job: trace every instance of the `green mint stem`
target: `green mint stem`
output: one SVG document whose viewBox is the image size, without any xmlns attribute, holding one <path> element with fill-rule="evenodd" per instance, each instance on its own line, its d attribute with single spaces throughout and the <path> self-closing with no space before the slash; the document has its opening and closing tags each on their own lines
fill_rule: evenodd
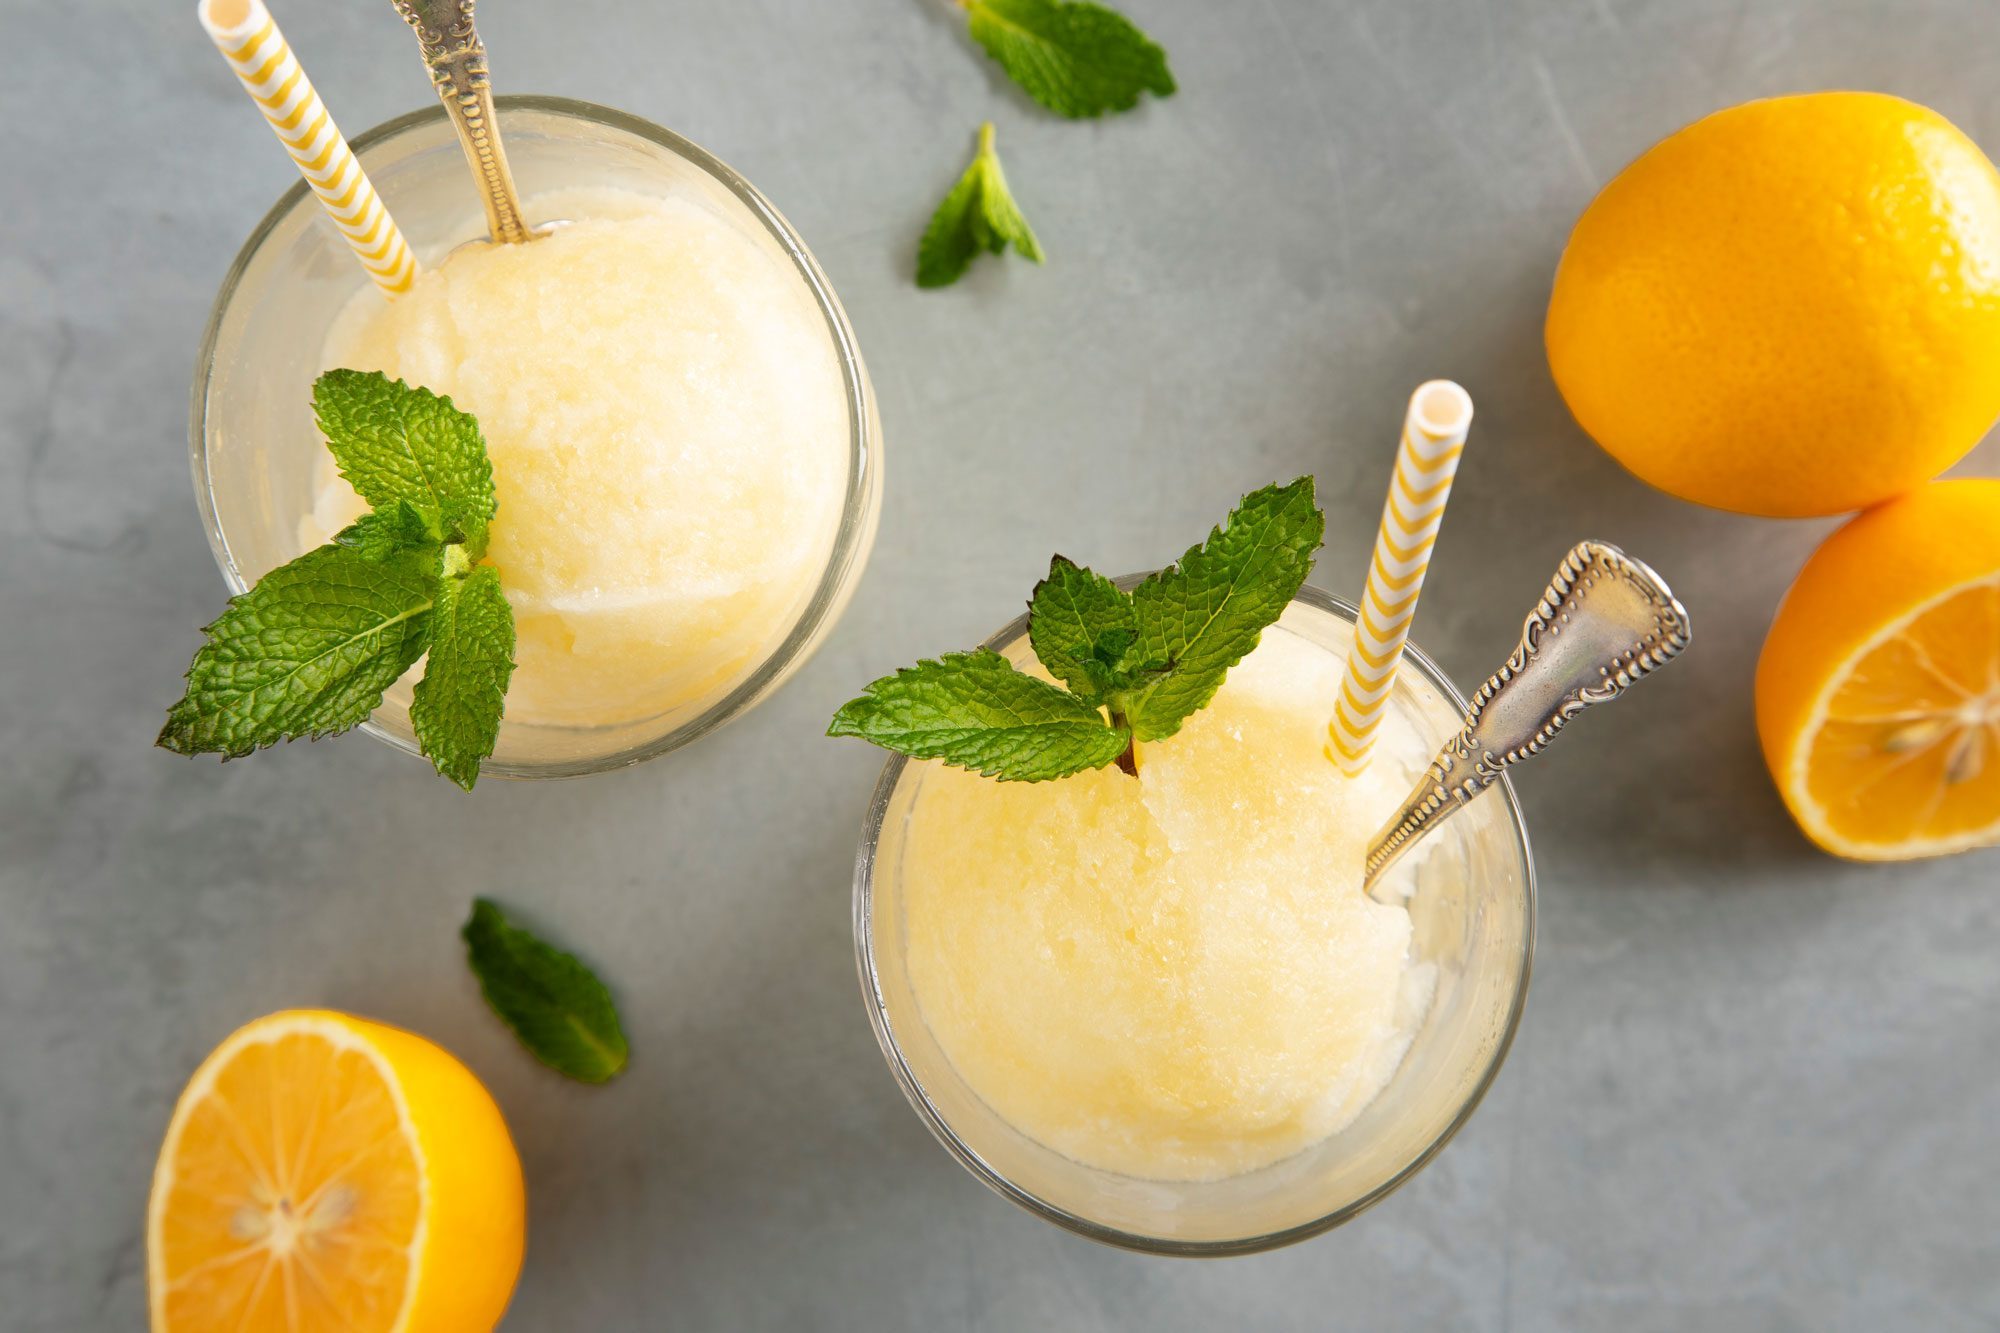
<svg viewBox="0 0 2000 1333">
<path fill-rule="evenodd" d="M 1127 744 L 1115 761 L 1119 769 L 1129 776 L 1136 778 L 1138 774 L 1136 755 L 1137 740 L 1131 733 L 1129 720 L 1123 707 L 1115 704 L 1109 707 L 1110 720 L 1113 728 L 1125 731 L 1128 736 Z"/>
</svg>

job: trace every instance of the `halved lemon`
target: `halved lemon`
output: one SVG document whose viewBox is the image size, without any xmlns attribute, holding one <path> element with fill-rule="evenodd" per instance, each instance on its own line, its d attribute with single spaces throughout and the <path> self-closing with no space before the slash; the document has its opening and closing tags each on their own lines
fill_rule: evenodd
<svg viewBox="0 0 2000 1333">
<path fill-rule="evenodd" d="M 1937 481 L 1861 515 L 1835 532 L 1809 560 L 1780 607 L 1760 658 L 1756 684 L 1757 722 L 1768 765 L 1791 812 L 1807 835 L 1827 851 L 1858 860 L 1899 860 L 1946 854 L 2000 843 L 2000 479 Z"/>
<path fill-rule="evenodd" d="M 223 1042 L 198 1069 L 178 1101 L 156 1168 L 148 1216 L 148 1282 L 153 1333 L 281 1330 L 285 1333 L 486 1333 L 500 1320 L 518 1274 L 524 1246 L 524 1192 L 519 1161 L 498 1107 L 470 1072 L 445 1050 L 407 1032 L 330 1011 L 286 1011 L 250 1023 Z"/>
</svg>

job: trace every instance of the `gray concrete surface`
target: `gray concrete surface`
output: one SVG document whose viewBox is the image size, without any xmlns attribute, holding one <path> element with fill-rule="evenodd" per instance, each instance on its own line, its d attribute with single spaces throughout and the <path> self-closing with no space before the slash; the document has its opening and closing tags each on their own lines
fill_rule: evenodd
<svg viewBox="0 0 2000 1333">
<path fill-rule="evenodd" d="M 1827 524 L 1762 522 L 1693 510 L 1631 481 L 1571 425 L 1545 371 L 1538 322 L 1562 237 L 1597 185 L 1655 138 L 1716 106 L 1779 90 L 1864 85 L 1923 99 L 2000 149 L 2000 56 L 1991 1 L 1127 0 L 1171 52 L 1182 95 L 1100 124 L 1059 123 L 1013 93 L 933 0 L 575 0 L 481 5 L 501 86 L 613 103 L 688 133 L 757 180 L 811 241 L 846 301 L 875 374 L 892 454 L 880 544 L 860 595 L 822 655 L 773 702 L 693 750 L 615 777 L 458 792 L 361 737 L 215 767 L 148 748 L 220 588 L 190 497 L 183 437 L 189 367 L 214 286 L 290 169 L 180 0 L 0 1 L 0 1124 L 0 1329 L 127 1330 L 143 1324 L 142 1204 L 171 1100 L 198 1058 L 236 1023 L 282 1005 L 346 1006 L 426 1032 L 462 1054 L 495 1091 L 520 1138 L 531 1188 L 531 1249 L 509 1330 L 769 1329 L 1972 1330 L 2000 1325 L 2000 852 L 1901 869 L 1858 869 L 1813 854 L 1783 815 L 1754 749 L 1750 670 L 1776 598 Z M 1353 592 L 1383 490 L 1403 394 L 1433 373 L 1465 381 L 1480 413 L 1417 634 L 1461 678 L 1492 663 L 1561 548 L 1585 533 L 1621 541 L 1669 574 L 1698 618 L 1697 648 L 1632 704 L 1589 718 L 1523 789 L 1542 869 L 1542 951 L 1522 1036 L 1488 1103 L 1459 1141 L 1397 1197 L 1328 1238 L 1258 1259 L 1187 1265 L 1094 1248 L 992 1198 L 930 1142 L 880 1064 L 856 992 L 848 929 L 848 862 L 876 754 L 818 738 L 829 711 L 882 669 L 975 640 L 1012 615 L 1053 548 L 1113 570 L 1159 563 L 1255 484 L 1314 470 L 1330 510 L 1320 584 Z M 607 1090 L 573 1087 L 530 1063 L 480 1005 L 454 932 L 476 890 L 513 903 L 593 958 L 620 993 L 636 1056 Z M 988 116 L 1051 260 L 984 264 L 957 290 L 921 294 L 909 280 L 916 236 Z M 384 3 L 273 3 L 339 120 L 354 131 L 429 99 L 409 38 Z M 1965 467 L 2000 473 L 1991 441 Z"/>
</svg>

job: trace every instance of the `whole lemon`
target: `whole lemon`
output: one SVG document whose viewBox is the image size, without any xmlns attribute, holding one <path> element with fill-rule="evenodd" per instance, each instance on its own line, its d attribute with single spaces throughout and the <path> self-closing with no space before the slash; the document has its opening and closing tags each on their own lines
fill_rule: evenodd
<svg viewBox="0 0 2000 1333">
<path fill-rule="evenodd" d="M 1544 336 L 1554 378 L 1578 422 L 1605 450 L 1640 478 L 1677 496 L 1726 510 L 1773 516 L 1827 515 L 1865 507 L 1922 485 L 1971 450 L 2000 413 L 2000 173 L 1973 142 L 1936 112 L 1877 92 L 1822 92 L 1750 102 L 1707 116 L 1652 147 L 1608 184 L 1580 217 L 1558 267 Z"/>
</svg>

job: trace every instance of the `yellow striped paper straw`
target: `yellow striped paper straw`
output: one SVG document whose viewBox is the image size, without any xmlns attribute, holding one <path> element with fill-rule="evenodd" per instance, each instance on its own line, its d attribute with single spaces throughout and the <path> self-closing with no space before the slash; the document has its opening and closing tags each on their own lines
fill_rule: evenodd
<svg viewBox="0 0 2000 1333">
<path fill-rule="evenodd" d="M 1346 776 L 1356 776 L 1366 768 L 1407 637 L 1473 413 L 1471 398 L 1460 385 L 1444 379 L 1421 384 L 1411 397 L 1341 689 L 1333 719 L 1329 723 L 1327 752 Z"/>
<path fill-rule="evenodd" d="M 260 109 L 360 262 L 385 295 L 394 296 L 409 289 L 416 270 L 414 256 L 351 149 L 338 130 L 262 0 L 198 0 L 198 18 Z"/>
</svg>

